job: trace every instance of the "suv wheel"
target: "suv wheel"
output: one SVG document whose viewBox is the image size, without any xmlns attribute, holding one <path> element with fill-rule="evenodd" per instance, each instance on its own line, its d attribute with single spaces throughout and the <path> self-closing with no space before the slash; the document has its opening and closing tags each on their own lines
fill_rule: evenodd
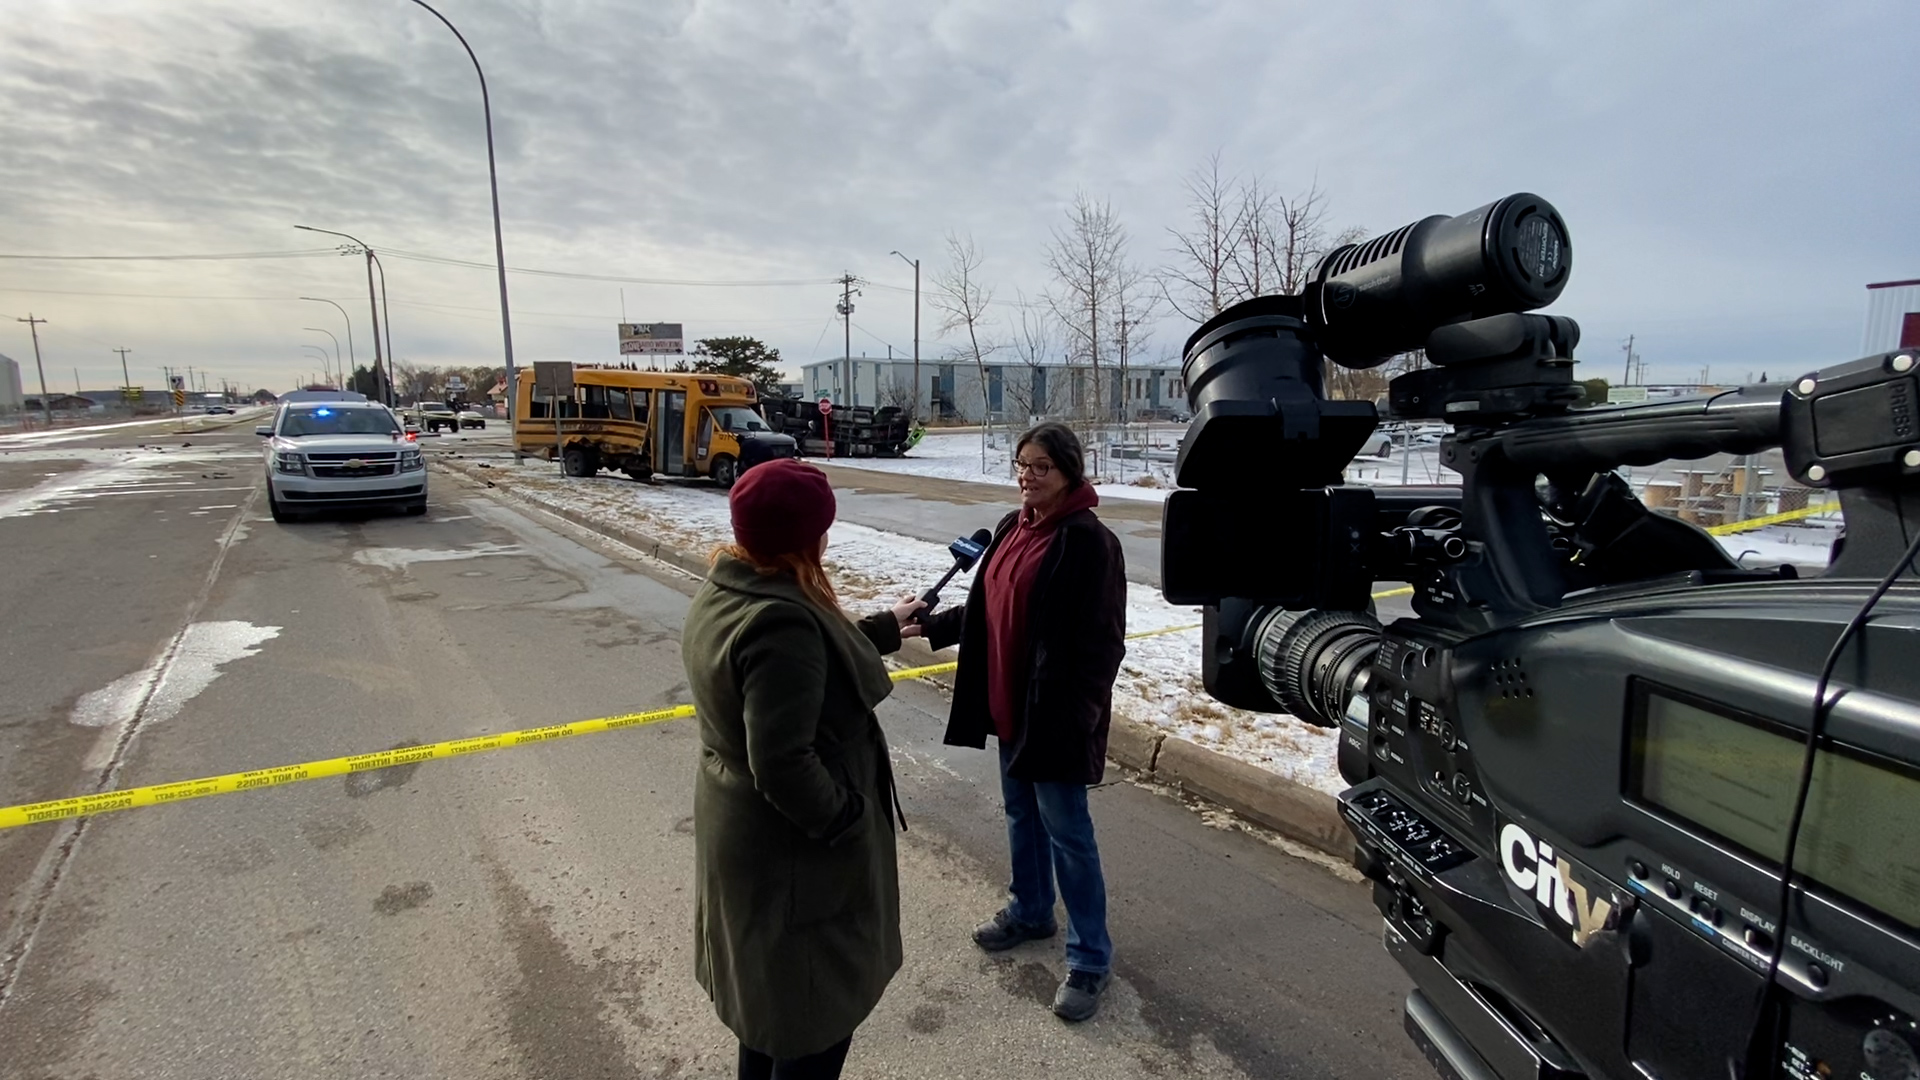
<svg viewBox="0 0 1920 1080">
<path fill-rule="evenodd" d="M 276 523 L 286 523 L 295 519 L 294 515 L 286 509 L 283 503 L 274 497 L 269 486 L 268 497 L 270 515 Z"/>
</svg>

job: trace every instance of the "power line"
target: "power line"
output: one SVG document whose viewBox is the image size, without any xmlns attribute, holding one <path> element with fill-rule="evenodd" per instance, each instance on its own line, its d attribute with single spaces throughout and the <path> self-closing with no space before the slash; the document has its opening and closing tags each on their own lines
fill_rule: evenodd
<svg viewBox="0 0 1920 1080">
<path fill-rule="evenodd" d="M 802 287 L 838 283 L 838 279 L 808 278 L 804 279 L 731 280 L 669 279 L 560 271 L 508 266 L 508 273 L 567 279 L 666 286 L 714 287 Z M 494 264 L 389 248 L 382 248 L 383 253 L 402 259 L 483 270 L 495 270 Z"/>
<path fill-rule="evenodd" d="M 218 261 L 315 257 L 337 255 L 336 248 L 279 251 L 197 254 L 143 255 L 57 255 L 35 254 L 0 254 L 0 259 L 10 260 L 59 261 Z"/>
</svg>

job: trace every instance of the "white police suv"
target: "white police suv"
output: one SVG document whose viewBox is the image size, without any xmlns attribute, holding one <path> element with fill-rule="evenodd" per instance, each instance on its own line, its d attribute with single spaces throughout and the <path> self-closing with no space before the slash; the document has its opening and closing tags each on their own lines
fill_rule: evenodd
<svg viewBox="0 0 1920 1080">
<path fill-rule="evenodd" d="M 328 509 L 402 507 L 409 515 L 425 513 L 427 495 L 427 476 L 422 450 L 385 405 L 365 400 L 294 400 L 281 404 L 272 424 L 255 429 L 265 440 L 265 466 L 270 513 L 277 522 Z"/>
</svg>

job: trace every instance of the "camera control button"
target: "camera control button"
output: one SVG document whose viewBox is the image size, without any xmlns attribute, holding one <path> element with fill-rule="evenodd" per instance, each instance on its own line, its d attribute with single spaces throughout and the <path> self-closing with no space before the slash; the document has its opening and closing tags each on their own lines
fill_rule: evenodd
<svg viewBox="0 0 1920 1080">
<path fill-rule="evenodd" d="M 1829 985 L 1830 977 L 1826 969 L 1818 963 L 1810 963 L 1807 969 L 1808 981 L 1817 989 L 1825 989 Z"/>
<path fill-rule="evenodd" d="M 1635 879 L 1644 880 L 1648 877 L 1649 873 L 1647 866 L 1642 862 L 1635 860 L 1630 863 L 1629 868 L 1631 874 Z"/>
<path fill-rule="evenodd" d="M 1682 888 L 1678 880 L 1670 878 L 1664 879 L 1663 888 L 1666 895 L 1669 899 L 1676 900 L 1680 899 L 1682 892 Z"/>
</svg>

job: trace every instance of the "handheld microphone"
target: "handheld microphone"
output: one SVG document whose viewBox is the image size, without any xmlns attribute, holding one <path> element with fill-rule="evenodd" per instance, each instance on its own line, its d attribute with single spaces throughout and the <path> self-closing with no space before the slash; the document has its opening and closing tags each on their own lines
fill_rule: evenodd
<svg viewBox="0 0 1920 1080">
<path fill-rule="evenodd" d="M 957 539 L 948 547 L 955 561 L 935 586 L 922 595 L 921 599 L 926 606 L 916 613 L 910 621 L 918 623 L 938 605 L 940 591 L 960 572 L 971 570 L 984 554 L 993 537 L 992 532 L 986 529 L 978 529 L 970 537 Z"/>
</svg>

